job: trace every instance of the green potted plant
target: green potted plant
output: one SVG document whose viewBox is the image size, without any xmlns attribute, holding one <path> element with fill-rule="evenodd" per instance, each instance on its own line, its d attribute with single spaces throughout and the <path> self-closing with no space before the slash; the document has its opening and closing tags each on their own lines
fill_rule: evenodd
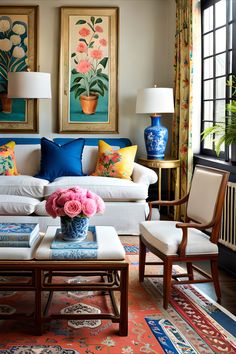
<svg viewBox="0 0 236 354">
<path fill-rule="evenodd" d="M 231 146 L 231 162 L 236 164 L 236 100 L 232 100 L 230 104 L 226 104 L 226 110 L 227 114 L 224 121 L 217 123 L 211 127 L 206 128 L 202 133 L 202 140 L 209 136 L 213 136 L 215 144 L 215 149 L 217 156 L 219 156 L 221 149 L 222 144 L 225 144 L 227 146 Z M 232 97 L 236 96 L 236 76 L 231 80 L 227 81 L 227 85 L 232 88 Z"/>
<path fill-rule="evenodd" d="M 75 24 L 79 26 L 78 36 L 78 40 L 75 51 L 71 55 L 74 67 L 71 71 L 72 79 L 72 85 L 69 91 L 74 92 L 75 100 L 79 97 L 83 113 L 86 114 L 95 114 L 97 103 L 99 95 L 104 96 L 106 91 L 108 91 L 108 85 L 109 79 L 107 73 L 105 71 L 109 57 L 104 54 L 104 51 L 107 46 L 107 40 L 104 36 L 103 31 L 102 18 L 96 18 L 92 16 L 89 20 L 81 19 Z"/>
</svg>

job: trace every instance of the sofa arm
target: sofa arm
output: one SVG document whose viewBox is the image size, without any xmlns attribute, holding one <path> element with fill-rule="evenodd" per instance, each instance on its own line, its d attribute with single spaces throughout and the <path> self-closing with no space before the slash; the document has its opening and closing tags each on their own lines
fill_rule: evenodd
<svg viewBox="0 0 236 354">
<path fill-rule="evenodd" d="M 138 183 L 144 184 L 149 186 L 149 185 L 154 183 L 157 182 L 158 177 L 157 176 L 156 172 L 151 169 L 144 166 L 140 164 L 136 163 L 134 163 L 134 167 L 132 175 L 132 178 L 133 182 Z"/>
</svg>

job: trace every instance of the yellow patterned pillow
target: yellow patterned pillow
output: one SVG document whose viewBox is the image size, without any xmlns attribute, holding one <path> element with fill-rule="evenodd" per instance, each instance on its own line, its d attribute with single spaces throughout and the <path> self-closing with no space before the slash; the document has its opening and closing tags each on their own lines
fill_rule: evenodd
<svg viewBox="0 0 236 354">
<path fill-rule="evenodd" d="M 16 164 L 14 151 L 15 143 L 14 141 L 11 141 L 1 146 L 0 147 L 0 175 L 18 175 Z"/>
<path fill-rule="evenodd" d="M 91 175 L 98 176 L 113 177 L 120 178 L 129 179 L 133 171 L 135 155 L 137 150 L 137 146 L 131 146 L 119 149 L 120 150 L 115 150 L 108 144 L 102 140 L 99 140 L 98 149 L 98 158 L 95 172 Z"/>
</svg>

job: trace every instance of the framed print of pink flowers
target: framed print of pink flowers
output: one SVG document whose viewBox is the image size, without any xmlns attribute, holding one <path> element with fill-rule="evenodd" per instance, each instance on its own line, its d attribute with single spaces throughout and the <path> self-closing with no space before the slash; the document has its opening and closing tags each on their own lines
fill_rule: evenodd
<svg viewBox="0 0 236 354">
<path fill-rule="evenodd" d="M 31 133 L 37 131 L 37 104 L 32 99 L 30 103 L 23 99 L 12 99 L 7 97 L 8 85 L 8 72 L 25 71 L 29 68 L 33 71 L 37 70 L 37 12 L 38 6 L 0 6 L 0 130 L 6 132 L 22 132 Z"/>
<path fill-rule="evenodd" d="M 62 104 L 60 104 L 60 131 L 73 132 L 81 131 L 94 133 L 101 131 L 113 132 L 117 131 L 117 24 L 118 8 L 61 8 L 62 33 L 61 54 L 61 65 L 63 81 L 60 83 Z M 69 43 L 65 42 L 66 35 L 69 39 Z M 69 52 L 69 63 L 67 63 L 68 57 Z"/>
</svg>

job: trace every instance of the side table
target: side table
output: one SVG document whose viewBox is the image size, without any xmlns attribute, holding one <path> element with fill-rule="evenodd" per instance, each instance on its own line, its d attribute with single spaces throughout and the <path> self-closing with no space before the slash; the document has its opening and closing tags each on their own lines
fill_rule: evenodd
<svg viewBox="0 0 236 354">
<path fill-rule="evenodd" d="M 170 199 L 171 183 L 171 169 L 176 169 L 175 193 L 175 199 L 179 199 L 180 195 L 180 160 L 167 157 L 161 160 L 155 159 L 149 159 L 142 157 L 138 159 L 138 163 L 152 169 L 156 171 L 158 175 L 158 199 L 162 201 L 162 171 L 163 169 L 167 169 L 168 177 L 168 199 Z M 179 215 L 179 208 L 175 206 L 174 211 L 174 219 L 178 221 Z"/>
</svg>

